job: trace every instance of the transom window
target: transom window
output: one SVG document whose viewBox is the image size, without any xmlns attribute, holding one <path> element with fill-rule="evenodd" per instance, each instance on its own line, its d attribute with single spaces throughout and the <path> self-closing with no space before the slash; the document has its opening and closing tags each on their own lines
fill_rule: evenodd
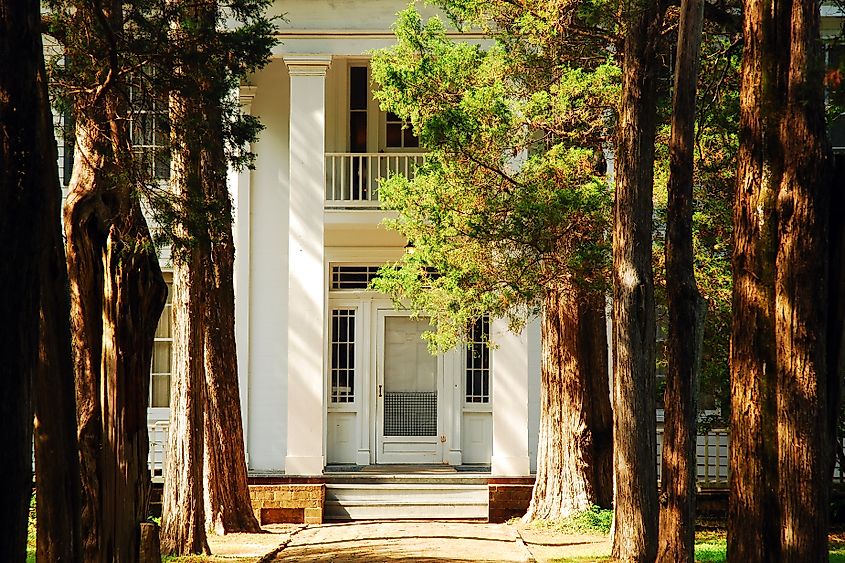
<svg viewBox="0 0 845 563">
<path fill-rule="evenodd" d="M 366 290 L 369 286 L 370 282 L 376 277 L 380 266 L 374 265 L 332 265 L 331 270 L 331 277 L 330 290 Z"/>
<path fill-rule="evenodd" d="M 331 390 L 330 398 L 332 403 L 349 403 L 354 402 L 355 367 L 355 309 L 332 309 L 331 316 Z"/>
<path fill-rule="evenodd" d="M 466 359 L 465 376 L 466 380 L 465 403 L 490 403 L 490 351 L 488 343 L 489 339 L 489 317 L 485 315 L 474 323 L 469 333 L 466 351 Z"/>
</svg>

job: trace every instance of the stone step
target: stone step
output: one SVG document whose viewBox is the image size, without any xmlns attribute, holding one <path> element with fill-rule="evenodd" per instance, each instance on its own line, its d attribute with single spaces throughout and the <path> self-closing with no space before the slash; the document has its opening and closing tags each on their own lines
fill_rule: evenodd
<svg viewBox="0 0 845 563">
<path fill-rule="evenodd" d="M 327 484 L 324 511 L 324 518 L 328 520 L 387 519 L 486 519 L 488 511 L 488 489 L 486 484 L 458 484 L 438 482 L 434 483 L 411 483 L 373 484 L 363 483 L 345 484 L 339 483 Z"/>
</svg>

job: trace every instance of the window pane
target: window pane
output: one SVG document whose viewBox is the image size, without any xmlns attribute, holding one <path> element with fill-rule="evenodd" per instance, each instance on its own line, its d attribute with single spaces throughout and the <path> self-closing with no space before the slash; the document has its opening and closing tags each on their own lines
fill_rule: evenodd
<svg viewBox="0 0 845 563">
<path fill-rule="evenodd" d="M 351 67 L 350 72 L 350 109 L 366 110 L 367 106 L 368 93 L 367 72 L 367 67 Z"/>
<path fill-rule="evenodd" d="M 171 371 L 171 342 L 155 342 L 153 350 L 152 368 L 153 374 L 169 374 Z"/>
<path fill-rule="evenodd" d="M 155 336 L 156 339 L 161 338 L 171 338 L 171 306 L 166 305 L 163 311 L 156 329 Z"/>
<path fill-rule="evenodd" d="M 401 124 L 397 123 L 388 123 L 386 126 L 386 147 L 397 148 L 402 147 L 402 131 Z"/>
<path fill-rule="evenodd" d="M 151 382 L 151 398 L 150 407 L 169 407 L 170 383 L 170 374 L 153 374 Z"/>
<path fill-rule="evenodd" d="M 413 133 L 412 127 L 408 126 L 403 131 L 403 146 L 409 148 L 414 148 L 419 146 L 419 142 L 417 138 Z"/>
<path fill-rule="evenodd" d="M 350 113 L 350 152 L 366 152 L 367 148 L 367 116 L 366 112 L 357 111 Z"/>
</svg>

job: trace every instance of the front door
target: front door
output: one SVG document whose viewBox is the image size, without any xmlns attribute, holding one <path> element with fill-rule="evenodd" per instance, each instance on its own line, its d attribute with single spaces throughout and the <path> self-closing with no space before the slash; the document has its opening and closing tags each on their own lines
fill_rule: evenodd
<svg viewBox="0 0 845 563">
<path fill-rule="evenodd" d="M 422 335 L 429 327 L 428 318 L 411 318 L 407 312 L 388 310 L 378 310 L 378 342 L 376 390 L 377 422 L 377 449 L 376 462 L 381 463 L 402 463 L 415 464 L 443 462 L 443 449 L 440 437 L 440 411 L 438 403 L 439 392 L 442 387 L 443 374 L 441 358 L 430 354 Z"/>
</svg>

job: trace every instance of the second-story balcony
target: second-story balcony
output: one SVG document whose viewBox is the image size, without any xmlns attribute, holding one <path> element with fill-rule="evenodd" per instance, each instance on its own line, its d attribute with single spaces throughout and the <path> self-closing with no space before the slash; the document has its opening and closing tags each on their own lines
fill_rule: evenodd
<svg viewBox="0 0 845 563">
<path fill-rule="evenodd" d="M 329 209 L 368 208 L 377 208 L 379 204 L 379 182 L 395 174 L 401 174 L 410 179 L 414 178 L 417 168 L 425 161 L 425 154 L 420 152 L 410 153 L 386 152 L 384 153 L 326 153 L 326 164 L 325 208 Z"/>
</svg>

